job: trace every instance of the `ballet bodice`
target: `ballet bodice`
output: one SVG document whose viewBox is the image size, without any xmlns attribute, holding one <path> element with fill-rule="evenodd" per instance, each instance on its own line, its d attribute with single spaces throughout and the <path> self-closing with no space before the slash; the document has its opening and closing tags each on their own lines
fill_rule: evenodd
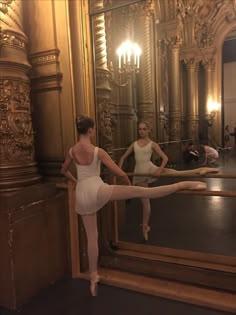
<svg viewBox="0 0 236 315">
<path fill-rule="evenodd" d="M 139 146 L 137 140 L 134 144 L 134 148 L 135 158 L 136 166 L 139 165 L 144 164 L 150 162 L 151 157 L 153 152 L 152 149 L 152 141 L 151 141 L 144 146 L 142 147 Z"/>
<path fill-rule="evenodd" d="M 92 163 L 88 165 L 81 165 L 77 163 L 73 157 L 71 150 L 70 148 L 70 155 L 74 161 L 76 167 L 77 173 L 77 178 L 79 182 L 83 180 L 87 179 L 94 176 L 100 176 L 100 169 L 101 161 L 98 157 L 98 147 L 95 147 L 94 150 L 94 157 Z"/>
</svg>

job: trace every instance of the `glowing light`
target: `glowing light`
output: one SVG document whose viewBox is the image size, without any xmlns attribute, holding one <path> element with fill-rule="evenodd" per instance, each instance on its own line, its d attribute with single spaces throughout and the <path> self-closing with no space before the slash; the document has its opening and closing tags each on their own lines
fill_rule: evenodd
<svg viewBox="0 0 236 315">
<path fill-rule="evenodd" d="M 137 43 L 134 43 L 129 40 L 127 40 L 120 45 L 116 51 L 116 52 L 118 56 L 118 64 L 119 72 L 126 72 L 139 71 L 140 65 L 140 55 L 142 54 L 142 50 L 141 49 Z"/>
</svg>

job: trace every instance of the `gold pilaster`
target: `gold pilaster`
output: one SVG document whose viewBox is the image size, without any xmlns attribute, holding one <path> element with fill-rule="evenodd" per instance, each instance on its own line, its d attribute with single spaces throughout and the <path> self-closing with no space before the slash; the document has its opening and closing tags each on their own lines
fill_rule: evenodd
<svg viewBox="0 0 236 315">
<path fill-rule="evenodd" d="M 198 132 L 199 134 L 198 125 L 199 116 L 198 109 L 198 72 L 199 66 L 197 61 L 193 58 L 188 58 L 190 59 L 185 59 L 184 61 L 186 65 L 187 73 L 187 113 L 186 117 L 187 123 L 187 137 L 194 140 L 198 139 Z"/>
<path fill-rule="evenodd" d="M 180 68 L 179 55 L 180 53 L 178 40 L 175 38 L 169 42 L 169 59 L 168 57 L 169 63 L 168 72 L 169 78 L 169 134 L 170 140 L 176 140 L 176 141 L 181 139 L 181 117 L 180 94 Z"/>
<path fill-rule="evenodd" d="M 30 94 L 30 80 L 29 78 L 31 67 L 27 59 L 27 38 L 24 33 L 23 27 L 22 6 L 22 0 L 7 1 L 0 1 L 0 8 L 1 12 L 0 19 L 1 24 L 0 33 L 0 128 L 0 190 L 18 189 L 23 186 L 27 186 L 39 181 L 41 177 L 37 173 L 36 163 L 34 157 L 34 134 L 32 126 Z"/>
<path fill-rule="evenodd" d="M 96 80 L 96 91 L 98 127 L 99 138 L 99 145 L 110 153 L 111 153 L 112 149 L 112 133 L 111 114 L 110 97 L 111 99 L 110 76 L 110 71 L 108 70 L 107 59 L 107 48 L 106 37 L 105 20 L 105 16 L 103 13 L 94 17 L 94 34 L 95 56 Z M 96 8 L 99 9 L 103 8 L 103 0 L 96 0 Z"/>
<path fill-rule="evenodd" d="M 154 71 L 155 67 L 154 58 L 153 59 L 154 54 L 152 50 L 153 45 L 150 44 L 153 42 L 153 36 L 152 32 L 153 26 L 153 22 L 150 8 L 144 8 L 141 14 L 137 19 L 138 23 L 137 27 L 134 28 L 138 30 L 139 38 L 140 44 L 141 42 L 142 54 L 140 72 L 137 78 L 137 87 L 138 97 L 137 99 L 138 119 L 149 122 L 151 128 L 155 130 L 155 125 L 154 92 Z"/>
</svg>

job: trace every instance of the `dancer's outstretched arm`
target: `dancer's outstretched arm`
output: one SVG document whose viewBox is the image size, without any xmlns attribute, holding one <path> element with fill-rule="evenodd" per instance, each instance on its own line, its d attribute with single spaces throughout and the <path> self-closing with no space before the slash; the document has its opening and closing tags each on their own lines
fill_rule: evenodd
<svg viewBox="0 0 236 315">
<path fill-rule="evenodd" d="M 126 158 L 133 152 L 134 148 L 134 144 L 133 142 L 121 157 L 118 164 L 119 167 L 122 168 L 122 166 Z"/>
<path fill-rule="evenodd" d="M 98 153 L 98 155 L 100 159 L 108 168 L 111 172 L 118 176 L 122 177 L 124 180 L 126 185 L 131 185 L 130 181 L 128 177 L 124 171 L 114 163 L 112 159 L 110 157 L 103 149 L 99 148 Z"/>
</svg>

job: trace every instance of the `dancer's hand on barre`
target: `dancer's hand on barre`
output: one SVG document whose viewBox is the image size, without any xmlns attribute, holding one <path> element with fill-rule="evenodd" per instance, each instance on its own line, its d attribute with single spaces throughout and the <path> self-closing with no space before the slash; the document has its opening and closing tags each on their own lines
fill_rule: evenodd
<svg viewBox="0 0 236 315">
<path fill-rule="evenodd" d="M 162 172 L 162 171 L 159 167 L 155 172 L 151 174 L 153 177 L 160 177 L 160 176 Z"/>
<path fill-rule="evenodd" d="M 76 188 L 76 184 L 77 182 L 70 180 L 68 180 L 68 186 L 72 188 L 74 191 Z"/>
</svg>

